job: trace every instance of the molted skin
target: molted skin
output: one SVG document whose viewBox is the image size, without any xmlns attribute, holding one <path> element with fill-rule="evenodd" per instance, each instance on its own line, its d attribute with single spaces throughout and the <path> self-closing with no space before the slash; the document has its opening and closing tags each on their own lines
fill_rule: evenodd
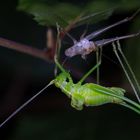
<svg viewBox="0 0 140 140">
<path fill-rule="evenodd" d="M 90 41 L 86 39 L 82 39 L 81 41 L 75 44 L 71 47 L 66 50 L 65 53 L 66 56 L 71 57 L 78 55 L 81 55 L 84 59 L 85 56 L 89 54 L 93 51 L 96 51 L 96 47 L 94 43 L 92 42 L 94 41 Z"/>
<path fill-rule="evenodd" d="M 122 36 L 116 37 L 105 39 L 94 41 L 89 41 L 92 40 L 103 33 L 115 27 L 124 23 L 126 23 L 130 21 L 138 14 L 139 14 L 140 10 L 140 7 L 132 16 L 128 17 L 125 18 L 108 26 L 102 28 L 93 32 L 86 36 L 84 38 L 77 42 L 75 43 L 74 41 L 74 45 L 66 50 L 65 53 L 66 56 L 71 57 L 75 56 L 76 55 L 81 55 L 83 59 L 84 57 L 85 59 L 85 56 L 93 51 L 96 51 L 96 47 L 100 47 L 106 45 L 115 41 L 116 41 L 129 38 L 135 37 L 140 35 L 140 31 L 136 33 Z"/>
<path fill-rule="evenodd" d="M 125 90 L 121 88 L 113 87 L 105 87 L 95 84 L 91 83 L 87 83 L 83 85 L 81 85 L 81 83 L 74 84 L 71 78 L 70 77 L 69 73 L 62 73 L 56 77 L 55 83 L 56 87 L 60 88 L 62 92 L 64 92 L 67 96 L 71 98 L 71 104 L 74 108 L 78 110 L 82 110 L 83 109 L 83 105 L 88 106 L 97 106 L 102 105 L 108 103 L 114 103 L 119 104 L 123 102 L 122 100 L 107 94 L 108 93 L 115 94 L 120 96 L 124 96 L 124 94 Z"/>
</svg>

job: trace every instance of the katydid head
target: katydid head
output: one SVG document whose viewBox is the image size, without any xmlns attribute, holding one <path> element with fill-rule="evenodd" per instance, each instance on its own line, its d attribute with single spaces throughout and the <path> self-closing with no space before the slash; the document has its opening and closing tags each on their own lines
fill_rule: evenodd
<svg viewBox="0 0 140 140">
<path fill-rule="evenodd" d="M 60 73 L 57 77 L 56 75 L 55 81 L 55 85 L 58 87 L 62 86 L 60 85 L 64 86 L 62 85 L 69 82 L 73 82 L 71 78 L 69 73 L 65 72 Z"/>
</svg>

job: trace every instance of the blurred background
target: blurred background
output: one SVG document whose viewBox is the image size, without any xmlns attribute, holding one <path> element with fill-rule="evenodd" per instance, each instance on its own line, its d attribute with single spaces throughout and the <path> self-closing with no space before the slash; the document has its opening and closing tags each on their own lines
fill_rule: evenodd
<svg viewBox="0 0 140 140">
<path fill-rule="evenodd" d="M 118 105 L 107 104 L 107 105 L 96 107 L 86 107 L 81 111 L 76 110 L 70 106 L 70 100 L 58 89 L 54 86 L 51 86 L 32 102 L 0 129 L 0 138 L 4 140 L 30 140 L 32 139 L 37 140 L 41 139 L 56 140 L 60 139 L 63 140 L 67 139 L 80 140 L 99 140 L 103 139 L 108 140 L 139 140 L 140 120 L 138 114 Z M 0 40 L 3 38 L 24 44 L 29 45 L 41 50 L 45 50 L 46 46 L 46 30 L 50 27 L 54 29 L 57 22 L 64 27 L 77 16 L 84 11 L 87 15 L 92 13 L 107 10 L 106 14 L 100 15 L 87 21 L 81 23 L 78 27 L 72 29 L 70 33 L 74 38 L 78 39 L 83 32 L 88 27 L 87 35 L 93 31 L 111 24 L 133 14 L 140 6 L 140 2 L 137 0 L 130 1 L 122 0 L 112 1 L 114 0 L 99 0 L 67 1 L 63 0 L 59 1 L 55 0 L 50 1 L 46 0 L 1 0 L 0 9 Z M 45 61 L 42 59 L 22 53 L 0 46 L 0 123 L 16 109 L 45 86 L 51 80 L 54 78 L 54 63 L 50 60 Z M 116 86 L 124 88 L 127 92 L 126 95 L 135 100 L 134 94 L 112 50 L 112 46 L 108 45 L 103 48 L 102 64 L 100 68 L 100 77 L 101 85 L 108 86 Z M 129 61 L 129 62 L 133 69 L 139 82 L 140 82 L 140 60 L 140 37 L 133 38 L 122 41 L 121 40 L 122 48 Z M 76 83 L 96 62 L 94 53 L 92 53 L 84 60 L 79 56 L 69 59 L 65 63 L 66 67 L 71 73 Z M 140 13 L 135 19 L 130 22 L 124 24 L 110 30 L 100 36 L 95 40 L 118 36 L 138 32 L 140 29 Z M 61 58 L 65 60 L 64 50 L 72 45 L 71 41 L 67 36 L 63 40 Z M 88 78 L 86 82 L 96 82 L 96 73 Z"/>
</svg>

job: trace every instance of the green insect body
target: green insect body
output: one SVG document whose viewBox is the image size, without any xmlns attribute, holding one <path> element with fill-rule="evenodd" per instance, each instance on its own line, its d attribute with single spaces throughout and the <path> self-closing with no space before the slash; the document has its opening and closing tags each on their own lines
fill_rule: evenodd
<svg viewBox="0 0 140 140">
<path fill-rule="evenodd" d="M 102 105 L 108 103 L 114 103 L 118 104 L 123 103 L 123 100 L 109 95 L 104 93 L 105 90 L 108 93 L 115 94 L 119 96 L 124 96 L 124 94 L 125 90 L 121 88 L 112 87 L 110 88 L 101 86 L 96 84 L 90 83 L 83 84 L 83 85 L 79 82 L 75 84 L 73 82 L 71 78 L 69 73 L 65 72 L 62 72 L 62 73 L 58 75 L 54 81 L 55 86 L 61 89 L 63 93 L 64 93 L 69 97 L 71 98 L 71 105 L 78 110 L 82 110 L 84 105 L 87 106 L 97 106 Z"/>
</svg>

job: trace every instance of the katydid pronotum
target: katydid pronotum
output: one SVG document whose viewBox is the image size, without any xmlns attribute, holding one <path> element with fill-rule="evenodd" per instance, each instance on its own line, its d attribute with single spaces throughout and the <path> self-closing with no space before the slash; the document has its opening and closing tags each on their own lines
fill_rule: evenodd
<svg viewBox="0 0 140 140">
<path fill-rule="evenodd" d="M 14 116 L 20 111 L 27 105 L 31 102 L 45 90 L 51 85 L 53 84 L 57 87 L 61 89 L 61 91 L 65 94 L 70 98 L 71 98 L 71 106 L 78 110 L 82 110 L 84 105 L 87 106 L 97 106 L 109 103 L 113 103 L 121 105 L 126 107 L 134 111 L 139 114 L 140 114 L 140 105 L 134 101 L 133 101 L 124 96 L 125 91 L 124 89 L 117 87 L 105 87 L 97 84 L 91 83 L 87 83 L 83 84 L 84 80 L 95 70 L 98 68 L 101 63 L 101 56 L 100 54 L 98 63 L 93 67 L 83 76 L 79 82 L 75 84 L 72 79 L 70 73 L 66 71 L 63 67 L 59 62 L 57 58 L 57 56 L 55 56 L 55 63 L 59 69 L 60 69 L 61 73 L 41 90 L 28 100 L 16 110 L 4 121 L 0 124 L 0 128 L 1 127 L 6 123 Z"/>
</svg>

